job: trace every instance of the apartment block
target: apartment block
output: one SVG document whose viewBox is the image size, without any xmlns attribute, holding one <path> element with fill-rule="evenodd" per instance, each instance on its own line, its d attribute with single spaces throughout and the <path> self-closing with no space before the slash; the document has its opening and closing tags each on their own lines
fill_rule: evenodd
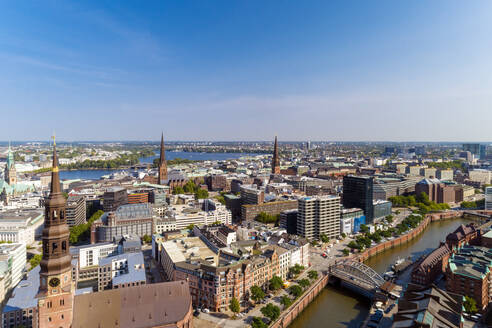
<svg viewBox="0 0 492 328">
<path fill-rule="evenodd" d="M 67 200 L 66 210 L 66 214 L 67 224 L 71 227 L 77 225 L 84 224 L 86 221 L 86 204 L 84 196 L 69 196 Z"/>
<path fill-rule="evenodd" d="M 304 238 L 313 239 L 319 239 L 322 234 L 334 239 L 340 235 L 340 198 L 335 196 L 318 196 L 316 197 L 305 197 L 298 200 L 299 205 L 297 223 L 297 233 Z"/>
</svg>

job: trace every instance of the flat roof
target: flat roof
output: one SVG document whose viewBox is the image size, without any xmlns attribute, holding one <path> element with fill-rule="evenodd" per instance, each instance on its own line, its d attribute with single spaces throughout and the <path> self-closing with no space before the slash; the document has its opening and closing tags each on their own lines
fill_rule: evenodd
<svg viewBox="0 0 492 328">
<path fill-rule="evenodd" d="M 17 311 L 17 310 L 29 308 L 36 307 L 38 303 L 36 296 L 39 290 L 40 282 L 40 267 L 39 265 L 27 273 L 27 279 L 20 281 L 13 291 L 12 295 L 5 306 L 3 312 Z"/>
</svg>

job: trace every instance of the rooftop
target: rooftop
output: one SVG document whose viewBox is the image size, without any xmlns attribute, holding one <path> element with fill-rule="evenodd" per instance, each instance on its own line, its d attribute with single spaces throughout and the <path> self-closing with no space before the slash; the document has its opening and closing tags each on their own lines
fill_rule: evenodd
<svg viewBox="0 0 492 328">
<path fill-rule="evenodd" d="M 37 301 L 36 296 L 38 292 L 40 284 L 40 279 L 39 275 L 40 271 L 40 266 L 38 266 L 33 269 L 27 274 L 27 279 L 20 281 L 13 291 L 12 295 L 5 306 L 2 312 L 7 312 L 34 307 L 36 307 L 38 302 Z"/>
<path fill-rule="evenodd" d="M 198 237 L 189 237 L 185 238 L 180 238 L 168 241 L 162 243 L 162 247 L 164 248 L 171 259 L 174 263 L 185 261 L 191 259 L 201 259 L 209 261 L 208 264 L 217 265 L 217 255 Z"/>
<path fill-rule="evenodd" d="M 104 291 L 94 293 L 75 295 L 72 328 L 101 327 L 108 328 L 133 327 L 173 327 L 175 323 L 184 319 L 191 309 L 191 298 L 187 282 L 182 281 L 151 284 Z"/>
</svg>

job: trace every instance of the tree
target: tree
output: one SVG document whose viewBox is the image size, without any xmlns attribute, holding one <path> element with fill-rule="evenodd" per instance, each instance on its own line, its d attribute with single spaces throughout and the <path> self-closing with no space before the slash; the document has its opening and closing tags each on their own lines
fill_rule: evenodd
<svg viewBox="0 0 492 328">
<path fill-rule="evenodd" d="M 223 205 L 227 205 L 226 204 L 225 198 L 221 195 L 215 197 L 217 200 L 218 201 Z"/>
<path fill-rule="evenodd" d="M 257 302 L 262 300 L 265 298 L 265 294 L 264 292 L 259 286 L 255 285 L 250 288 L 251 298 L 253 301 Z"/>
<path fill-rule="evenodd" d="M 251 324 L 251 327 L 254 328 L 268 328 L 268 325 L 264 322 L 263 322 L 262 318 L 258 317 L 253 317 Z"/>
<path fill-rule="evenodd" d="M 143 242 L 148 244 L 152 242 L 152 237 L 146 234 L 142 237 L 142 240 Z"/>
<path fill-rule="evenodd" d="M 471 313 L 475 313 L 479 310 L 477 308 L 475 299 L 472 298 L 468 296 L 465 296 L 465 300 L 463 304 L 464 307 L 466 312 Z"/>
<path fill-rule="evenodd" d="M 193 181 L 192 180 L 188 180 L 186 184 L 183 187 L 184 192 L 187 193 L 193 193 L 195 192 L 197 187 Z"/>
<path fill-rule="evenodd" d="M 313 270 L 311 270 L 308 272 L 308 276 L 309 278 L 314 280 L 318 278 L 318 272 Z"/>
<path fill-rule="evenodd" d="M 387 216 L 386 217 L 386 221 L 391 224 L 393 221 L 394 216 L 393 215 L 389 215 Z"/>
<path fill-rule="evenodd" d="M 417 194 L 416 200 L 418 203 L 422 203 L 427 206 L 429 206 L 431 204 L 429 200 L 428 194 L 424 192 L 421 192 L 418 196 Z"/>
<path fill-rule="evenodd" d="M 230 310 L 235 314 L 239 313 L 240 311 L 240 305 L 238 300 L 234 297 L 233 297 L 230 302 L 229 307 Z"/>
<path fill-rule="evenodd" d="M 195 225 L 196 224 L 191 224 L 187 226 L 186 229 L 190 230 L 194 230 L 193 229 Z"/>
<path fill-rule="evenodd" d="M 289 289 L 290 293 L 296 298 L 297 298 L 302 295 L 303 291 L 301 287 L 298 285 L 292 285 Z"/>
<path fill-rule="evenodd" d="M 300 286 L 304 289 L 305 289 L 310 286 L 311 283 L 310 282 L 308 279 L 302 279 L 298 281 L 299 286 Z"/>
<path fill-rule="evenodd" d="M 328 243 L 330 239 L 329 238 L 326 234 L 321 234 L 320 236 L 320 240 L 324 243 Z"/>
<path fill-rule="evenodd" d="M 359 249 L 360 247 L 360 245 L 355 241 L 353 240 L 349 242 L 347 246 L 352 249 Z"/>
<path fill-rule="evenodd" d="M 348 256 L 350 254 L 350 250 L 346 248 L 344 249 L 342 250 L 344 251 L 342 251 L 345 256 Z"/>
<path fill-rule="evenodd" d="M 271 215 L 265 212 L 260 212 L 256 218 L 254 219 L 257 221 L 266 224 L 277 224 L 278 220 L 279 222 L 280 215 Z"/>
<path fill-rule="evenodd" d="M 80 242 L 81 241 L 88 239 L 90 236 L 90 231 L 91 225 L 101 217 L 104 213 L 102 210 L 98 210 L 88 219 L 86 223 L 74 226 L 70 228 L 70 232 L 69 241 L 72 244 L 76 244 Z"/>
<path fill-rule="evenodd" d="M 346 236 L 346 233 L 341 233 L 341 237 L 344 238 L 346 238 L 347 234 Z"/>
<path fill-rule="evenodd" d="M 38 266 L 40 262 L 42 259 L 42 255 L 40 254 L 35 254 L 29 261 L 30 266 L 30 270 L 31 270 Z"/>
<path fill-rule="evenodd" d="M 183 194 L 185 193 L 184 189 L 180 186 L 177 186 L 173 188 L 173 194 Z"/>
<path fill-rule="evenodd" d="M 286 295 L 283 295 L 280 300 L 280 302 L 284 307 L 284 309 L 288 308 L 293 302 L 291 298 Z"/>
<path fill-rule="evenodd" d="M 278 276 L 274 276 L 270 279 L 269 284 L 269 288 L 272 290 L 276 291 L 282 288 L 283 286 L 283 280 Z"/>
<path fill-rule="evenodd" d="M 263 315 L 268 318 L 272 321 L 276 320 L 280 315 L 280 309 L 278 306 L 274 305 L 271 303 L 270 303 L 265 306 L 260 309 L 262 310 L 260 310 Z"/>
<path fill-rule="evenodd" d="M 209 194 L 207 190 L 199 188 L 198 188 L 195 193 L 195 197 L 198 199 L 204 199 L 208 198 Z"/>
<path fill-rule="evenodd" d="M 369 227 L 367 225 L 363 224 L 361 224 L 360 227 L 360 231 L 363 233 L 368 233 L 369 231 Z"/>
<path fill-rule="evenodd" d="M 296 276 L 300 274 L 304 269 L 305 268 L 301 265 L 297 264 L 293 267 L 289 268 L 289 272 L 291 276 Z"/>
</svg>

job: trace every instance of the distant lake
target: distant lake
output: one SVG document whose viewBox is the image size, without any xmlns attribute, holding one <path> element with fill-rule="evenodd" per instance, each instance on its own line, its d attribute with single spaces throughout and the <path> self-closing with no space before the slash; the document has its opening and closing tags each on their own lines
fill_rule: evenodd
<svg viewBox="0 0 492 328">
<path fill-rule="evenodd" d="M 255 156 L 260 154 L 244 153 L 211 153 L 189 152 L 172 152 L 166 151 L 166 159 L 171 160 L 177 158 L 202 161 L 207 160 L 225 160 L 236 159 L 245 156 Z M 114 170 L 110 169 L 107 170 L 101 169 L 95 170 L 82 170 L 60 171 L 60 179 L 65 180 L 79 179 L 90 180 L 97 180 L 104 176 L 116 171 L 122 171 L 118 169 Z M 154 156 L 140 158 L 140 163 L 153 163 L 154 158 L 159 158 L 160 154 L 158 153 Z"/>
</svg>

